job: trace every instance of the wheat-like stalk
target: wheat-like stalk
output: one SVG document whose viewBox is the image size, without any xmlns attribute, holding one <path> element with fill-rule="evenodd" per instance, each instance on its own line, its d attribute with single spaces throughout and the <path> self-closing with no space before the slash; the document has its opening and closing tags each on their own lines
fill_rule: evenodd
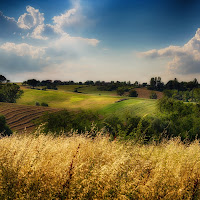
<svg viewBox="0 0 200 200">
<path fill-rule="evenodd" d="M 108 137 L 102 136 L 101 132 L 97 133 L 95 138 L 81 135 L 68 137 L 61 136 L 56 138 L 51 135 L 41 135 L 38 130 L 36 135 L 14 135 L 10 137 L 0 138 L 0 199 L 102 199 L 199 199 L 200 195 L 199 191 L 200 187 L 199 181 L 200 173 L 200 146 L 198 141 L 188 144 L 183 144 L 178 138 L 164 142 L 158 145 L 152 144 L 147 145 L 126 143 L 120 142 L 116 140 L 112 141 Z"/>
</svg>

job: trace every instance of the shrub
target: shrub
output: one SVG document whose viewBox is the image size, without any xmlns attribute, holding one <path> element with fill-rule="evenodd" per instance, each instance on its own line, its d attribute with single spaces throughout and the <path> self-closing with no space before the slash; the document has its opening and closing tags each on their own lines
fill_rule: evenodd
<svg viewBox="0 0 200 200">
<path fill-rule="evenodd" d="M 41 106 L 46 107 L 48 107 L 48 103 L 43 102 L 42 101 Z"/>
<path fill-rule="evenodd" d="M 40 103 L 38 102 L 35 103 L 36 106 L 40 106 Z"/>
<path fill-rule="evenodd" d="M 135 90 L 130 90 L 129 93 L 129 97 L 137 97 L 138 95 L 137 91 Z"/>
<path fill-rule="evenodd" d="M 150 99 L 157 99 L 157 94 L 154 92 L 152 92 L 150 96 Z"/>
<path fill-rule="evenodd" d="M 66 132 L 70 132 L 73 128 L 73 130 L 77 130 L 77 133 L 80 133 L 91 129 L 92 122 L 93 123 L 95 123 L 100 128 L 99 116 L 95 113 L 88 111 L 84 111 L 72 112 L 65 110 L 60 111 L 55 113 L 47 113 L 43 116 L 37 121 L 36 120 L 36 124 L 41 125 L 39 124 L 44 123 L 43 128 L 43 132 L 47 133 L 49 132 L 53 132 L 57 134 L 59 134 L 63 131 Z"/>
<path fill-rule="evenodd" d="M 5 117 L 1 115 L 0 116 L 0 136 L 8 136 L 12 134 L 12 132 L 8 126 L 7 126 Z"/>
<path fill-rule="evenodd" d="M 125 93 L 125 88 L 121 87 L 120 86 L 117 90 L 117 94 L 121 96 Z"/>
<path fill-rule="evenodd" d="M 47 87 L 42 88 L 43 91 L 46 91 L 47 89 Z"/>
</svg>

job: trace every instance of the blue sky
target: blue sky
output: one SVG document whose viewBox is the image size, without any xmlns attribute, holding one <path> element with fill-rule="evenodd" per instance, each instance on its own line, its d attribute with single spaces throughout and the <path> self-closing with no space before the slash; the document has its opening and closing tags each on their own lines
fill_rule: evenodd
<svg viewBox="0 0 200 200">
<path fill-rule="evenodd" d="M 78 81 L 95 80 L 103 80 L 108 81 L 112 80 L 129 81 L 133 82 L 137 80 L 141 82 L 147 81 L 153 76 L 160 76 L 166 81 L 176 77 L 181 80 L 191 80 L 195 77 L 200 80 L 200 2 L 196 0 L 96 0 L 48 0 L 44 1 L 34 0 L 0 0 L 0 65 L 1 73 L 13 81 L 22 81 L 30 78 L 72 80 Z"/>
</svg>

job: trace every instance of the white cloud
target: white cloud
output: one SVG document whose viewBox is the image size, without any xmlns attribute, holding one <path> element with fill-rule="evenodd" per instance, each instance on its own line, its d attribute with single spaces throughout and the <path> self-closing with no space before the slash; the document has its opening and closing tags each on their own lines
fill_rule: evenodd
<svg viewBox="0 0 200 200">
<path fill-rule="evenodd" d="M 28 6 L 26 7 L 27 13 L 25 13 L 19 17 L 18 22 L 18 26 L 23 29 L 29 29 L 39 26 L 37 25 L 42 25 L 44 22 L 44 14 L 39 12 L 39 10 L 34 8 L 30 6 Z"/>
<path fill-rule="evenodd" d="M 152 59 L 157 58 L 167 58 L 171 61 L 168 62 L 168 67 L 171 72 L 173 72 L 183 74 L 191 74 L 200 73 L 200 29 L 198 29 L 194 37 L 188 41 L 185 45 L 181 46 L 171 46 L 161 49 L 157 50 L 155 49 L 145 52 L 140 53 L 141 56 L 152 58 Z"/>
<path fill-rule="evenodd" d="M 44 56 L 45 52 L 45 47 L 37 47 L 24 43 L 18 44 L 7 42 L 0 46 L 0 50 L 1 49 L 9 53 L 13 53 L 17 55 L 18 56 L 29 56 L 34 59 L 41 58 Z"/>
<path fill-rule="evenodd" d="M 46 40 L 49 38 L 47 37 L 42 35 L 42 33 L 43 33 L 45 29 L 45 25 L 43 24 L 39 25 L 33 30 L 33 31 L 31 35 L 31 37 L 37 39 Z"/>
<path fill-rule="evenodd" d="M 75 66 L 68 68 L 67 73 L 70 71 L 80 71 L 82 64 L 83 58 L 89 58 L 94 52 L 100 40 L 93 38 L 80 37 L 82 36 L 74 37 L 73 34 L 69 35 L 65 29 L 66 25 L 68 27 L 73 25 L 78 26 L 82 19 L 81 18 L 81 10 L 79 1 L 73 1 L 73 8 L 60 15 L 53 18 L 53 24 L 44 24 L 44 14 L 37 9 L 30 6 L 26 6 L 27 13 L 25 13 L 19 17 L 18 22 L 13 18 L 6 17 L 0 12 L 0 24 L 1 22 L 1 17 L 10 27 L 15 27 L 12 34 L 19 39 L 24 39 L 22 44 L 18 39 L 18 43 L 11 42 L 10 40 L 1 40 L 5 43 L 0 44 L 0 69 L 4 72 L 9 74 L 31 73 L 43 72 L 45 74 L 49 69 L 53 67 L 53 71 L 59 70 L 61 74 L 64 70 L 65 66 Z M 55 76 L 55 73 L 51 74 Z M 37 39 L 37 41 L 32 39 Z"/>
<path fill-rule="evenodd" d="M 87 24 L 91 24 L 91 20 L 88 20 L 86 16 L 82 14 L 82 8 L 79 0 L 73 0 L 72 2 L 73 8 L 72 8 L 68 10 L 62 14 L 57 16 L 55 16 L 52 18 L 53 22 L 54 25 L 53 25 L 55 32 L 62 34 L 66 32 L 66 31 L 69 27 L 78 28 L 85 26 Z"/>
<path fill-rule="evenodd" d="M 64 25 L 70 25 L 76 22 L 77 19 L 73 17 L 77 11 L 78 10 L 74 8 L 72 9 L 71 9 L 67 11 L 63 14 L 62 14 L 59 16 L 55 16 L 53 17 L 53 21 L 59 29 Z"/>
</svg>

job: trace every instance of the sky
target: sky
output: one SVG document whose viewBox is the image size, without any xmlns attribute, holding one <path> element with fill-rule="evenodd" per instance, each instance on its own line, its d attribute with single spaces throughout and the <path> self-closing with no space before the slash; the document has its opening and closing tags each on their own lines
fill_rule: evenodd
<svg viewBox="0 0 200 200">
<path fill-rule="evenodd" d="M 149 82 L 151 77 L 160 76 L 164 82 L 176 78 L 181 81 L 189 81 L 196 78 L 200 81 L 200 1 L 196 0 L 86 0 L 17 0 L 0 0 L 0 73 L 13 82 L 20 82 L 28 79 L 35 78 L 41 80 L 47 79 L 69 81 L 67 80 L 82 81 L 90 80 L 113 81 Z"/>
</svg>

